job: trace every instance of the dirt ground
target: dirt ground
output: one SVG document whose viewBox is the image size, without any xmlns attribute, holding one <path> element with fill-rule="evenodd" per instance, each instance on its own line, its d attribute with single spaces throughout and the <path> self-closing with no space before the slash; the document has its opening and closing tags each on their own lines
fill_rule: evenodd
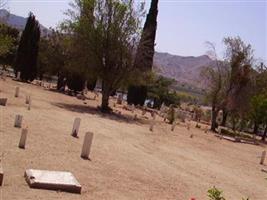
<svg viewBox="0 0 267 200">
<path fill-rule="evenodd" d="M 267 147 L 261 144 L 257 146 L 248 144 L 234 143 L 216 138 L 211 132 L 205 133 L 201 129 L 191 128 L 189 132 L 183 124 L 177 126 L 174 132 L 171 132 L 171 126 L 163 122 L 163 119 L 157 116 L 154 132 L 149 132 L 149 121 L 141 118 L 141 110 L 137 111 L 139 120 L 133 120 L 134 114 L 117 106 L 114 109 L 122 112 L 122 116 L 118 115 L 102 115 L 96 108 L 100 103 L 100 99 L 83 101 L 76 98 L 55 92 L 36 85 L 20 83 L 7 78 L 6 82 L 0 79 L 0 97 L 8 97 L 7 107 L 0 106 L 0 141 L 1 161 L 4 171 L 4 183 L 0 190 L 0 200 L 52 200 L 56 199 L 73 200 L 84 199 L 88 200 L 105 199 L 137 200 L 141 199 L 162 200 L 187 200 L 194 196 L 197 200 L 207 200 L 207 189 L 215 186 L 223 190 L 225 197 L 229 200 L 239 200 L 243 197 L 248 197 L 252 200 L 267 200 L 267 174 L 261 171 L 263 166 L 259 164 L 261 152 Z M 30 189 L 23 177 L 25 170 L 30 168 L 48 170 L 71 171 L 82 185 L 82 191 L 80 195 L 63 192 L 34 189 Z M 28 126 L 29 130 L 25 151 L 17 147 L 22 130 L 14 127 L 15 114 L 23 114 L 23 125 Z M 80 156 L 84 135 L 88 131 L 94 132 L 94 137 L 90 157 L 92 161 L 80 159 Z M 78 139 L 70 136 L 75 117 L 81 117 L 81 125 Z M 25 103 L 25 95 L 30 93 L 32 100 L 32 107 L 29 112 Z M 14 99 L 14 95 L 16 86 L 20 86 L 20 96 Z M 151 116 L 147 112 L 146 117 L 151 120 Z M 88 97 L 93 97 L 93 93 L 88 93 Z M 114 100 L 110 100 L 112 106 Z M 193 139 L 189 136 L 193 134 Z"/>
</svg>

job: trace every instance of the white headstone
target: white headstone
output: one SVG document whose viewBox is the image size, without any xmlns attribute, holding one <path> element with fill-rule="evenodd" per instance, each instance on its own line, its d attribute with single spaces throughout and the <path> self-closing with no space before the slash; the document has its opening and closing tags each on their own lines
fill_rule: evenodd
<svg viewBox="0 0 267 200">
<path fill-rule="evenodd" d="M 21 115 L 16 115 L 15 120 L 14 127 L 21 128 L 22 124 L 22 122 L 23 116 Z"/>
<path fill-rule="evenodd" d="M 221 134 L 222 132 L 222 127 L 220 125 L 218 128 L 218 134 Z"/>
<path fill-rule="evenodd" d="M 26 95 L 26 98 L 25 103 L 28 104 L 29 104 L 31 98 L 30 95 Z"/>
<path fill-rule="evenodd" d="M 176 124 L 176 122 L 174 120 L 171 127 L 171 131 L 174 131 Z"/>
<path fill-rule="evenodd" d="M 152 133 L 154 129 L 154 127 L 155 121 L 153 120 L 151 120 L 150 125 L 149 131 L 150 130 Z"/>
<path fill-rule="evenodd" d="M 208 131 L 208 126 L 206 125 L 204 129 L 204 132 L 207 133 Z"/>
<path fill-rule="evenodd" d="M 3 184 L 4 173 L 1 165 L 0 166 L 0 186 L 4 185 Z"/>
<path fill-rule="evenodd" d="M 20 88 L 18 87 L 16 87 L 15 92 L 15 97 L 19 97 L 19 92 Z"/>
<path fill-rule="evenodd" d="M 25 146 L 27 137 L 28 129 L 27 128 L 23 128 L 21 133 L 21 137 L 19 143 L 19 148 L 21 148 L 25 149 Z"/>
<path fill-rule="evenodd" d="M 189 122 L 191 121 L 187 121 L 186 126 L 188 131 L 189 130 L 190 130 L 191 123 Z"/>
<path fill-rule="evenodd" d="M 74 137 L 77 137 L 78 135 L 78 133 L 80 125 L 81 119 L 79 118 L 75 118 L 72 131 L 71 135 Z"/>
<path fill-rule="evenodd" d="M 17 72 L 17 78 L 15 79 L 20 80 L 20 76 L 21 72 Z"/>
<path fill-rule="evenodd" d="M 29 111 L 31 108 L 31 101 L 32 103 L 31 98 L 29 98 L 28 109 Z"/>
<path fill-rule="evenodd" d="M 265 160 L 266 155 L 266 151 L 263 151 L 261 157 L 261 159 L 260 164 L 263 165 Z"/>
<path fill-rule="evenodd" d="M 91 148 L 92 141 L 93 137 L 93 133 L 91 132 L 87 132 L 85 135 L 83 144 L 82 148 L 81 157 L 85 159 L 89 159 L 89 156 Z"/>
<path fill-rule="evenodd" d="M 118 95 L 117 104 L 122 104 L 123 99 L 123 95 L 121 94 Z"/>
</svg>

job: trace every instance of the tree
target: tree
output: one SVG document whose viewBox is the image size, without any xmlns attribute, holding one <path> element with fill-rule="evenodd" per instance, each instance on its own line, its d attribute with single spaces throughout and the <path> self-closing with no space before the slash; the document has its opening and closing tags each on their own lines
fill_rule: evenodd
<svg viewBox="0 0 267 200">
<path fill-rule="evenodd" d="M 31 13 L 30 13 L 24 30 L 22 34 L 17 52 L 16 57 L 14 68 L 16 72 L 20 71 L 21 73 L 21 79 L 24 81 L 33 81 L 37 74 L 37 62 L 39 45 L 40 35 L 40 27 L 38 22 L 35 18 L 35 16 Z"/>
<path fill-rule="evenodd" d="M 141 21 L 141 15 L 143 8 L 139 10 L 136 9 L 132 0 L 127 0 L 123 1 L 119 0 L 106 0 L 102 1 L 98 0 L 97 1 L 91 0 L 77 0 L 75 5 L 79 8 L 77 17 L 70 21 L 68 21 L 68 26 L 72 35 L 79 35 L 80 38 L 83 38 L 81 46 L 88 51 L 81 54 L 83 60 L 87 60 L 86 62 L 88 71 L 96 74 L 102 81 L 102 97 L 101 110 L 104 112 L 111 110 L 108 105 L 109 97 L 115 90 L 119 88 L 124 81 L 128 79 L 130 74 L 133 70 L 133 59 L 134 50 L 136 47 L 136 41 L 138 40 Z M 94 11 L 92 15 L 92 7 Z"/>
<path fill-rule="evenodd" d="M 18 44 L 18 40 L 19 32 L 17 29 L 10 27 L 4 24 L 0 24 L 0 63 L 4 65 L 12 65 L 15 57 L 16 49 Z"/>
<path fill-rule="evenodd" d="M 253 96 L 251 99 L 251 105 L 250 116 L 252 120 L 253 120 L 255 125 L 254 126 L 254 133 L 257 133 L 258 128 L 260 124 L 262 124 L 267 127 L 267 99 L 266 95 L 260 94 L 259 95 Z M 265 131 L 263 135 L 262 140 L 265 140 L 266 136 L 266 129 L 265 127 Z"/>
<path fill-rule="evenodd" d="M 162 104 L 163 103 L 168 106 L 171 104 L 173 104 L 177 105 L 180 103 L 180 99 L 176 92 L 172 91 L 171 92 L 171 87 L 175 82 L 175 80 L 163 77 L 164 76 L 158 76 L 154 78 L 154 80 L 148 86 L 148 97 L 154 100 L 154 104 L 153 107 L 156 108 L 160 108 L 160 107 Z"/>
<path fill-rule="evenodd" d="M 227 105 L 227 110 L 233 114 L 234 113 L 239 116 L 242 115 L 248 111 L 249 104 L 249 100 L 251 95 L 251 85 L 253 58 L 253 52 L 252 48 L 250 44 L 246 44 L 242 41 L 240 37 L 232 38 L 229 37 L 224 39 L 224 42 L 226 46 L 226 60 L 229 64 L 231 69 L 229 86 L 228 86 L 226 99 Z"/>
<path fill-rule="evenodd" d="M 138 46 L 136 55 L 134 63 L 134 67 L 143 73 L 140 74 L 146 75 L 147 74 L 143 72 L 148 72 L 152 70 L 154 53 L 155 42 L 157 25 L 158 5 L 158 0 L 152 0 L 151 2 L 150 9 L 145 22 L 140 42 Z M 140 84 L 136 84 L 136 80 L 134 84 L 130 85 L 128 89 L 128 96 L 127 98 L 128 104 L 132 104 L 132 103 L 136 105 L 138 104 L 143 105 L 147 95 L 147 89 L 145 85 Z"/>
<path fill-rule="evenodd" d="M 227 91 L 229 83 L 230 78 L 230 70 L 229 65 L 225 62 L 219 60 L 217 56 L 216 50 L 214 44 L 208 42 L 207 44 L 210 50 L 208 52 L 210 56 L 214 61 L 214 66 L 209 66 L 203 69 L 201 73 L 205 82 L 206 90 L 206 97 L 207 101 L 211 103 L 212 110 L 211 111 L 211 130 L 215 132 L 217 125 L 216 119 L 218 114 L 221 109 L 225 108 L 226 91 Z"/>
<path fill-rule="evenodd" d="M 267 69 L 262 62 L 254 68 L 253 75 L 253 89 L 252 87 L 253 94 L 251 95 L 250 102 L 250 109 L 248 115 L 252 122 L 254 122 L 254 128 L 253 133 L 256 135 L 260 126 L 265 127 L 264 132 L 262 136 L 262 140 L 264 141 L 266 137 L 267 131 L 267 105 L 266 107 L 267 99 Z"/>
<path fill-rule="evenodd" d="M 234 118 L 239 118 L 247 112 L 249 107 L 249 101 L 251 94 L 251 78 L 253 58 L 253 52 L 251 46 L 244 43 L 239 37 L 233 38 L 228 37 L 223 40 L 226 47 L 225 59 L 222 61 L 218 61 L 215 50 L 214 45 L 210 45 L 213 53 L 213 57 L 215 61 L 216 68 L 210 67 L 206 68 L 204 73 L 205 80 L 208 84 L 207 85 L 207 97 L 212 107 L 212 117 L 211 130 L 214 131 L 217 125 L 216 122 L 217 115 L 220 110 L 223 110 L 224 114 L 224 123 L 226 120 L 227 113 L 231 113 L 230 114 L 234 122 Z"/>
</svg>

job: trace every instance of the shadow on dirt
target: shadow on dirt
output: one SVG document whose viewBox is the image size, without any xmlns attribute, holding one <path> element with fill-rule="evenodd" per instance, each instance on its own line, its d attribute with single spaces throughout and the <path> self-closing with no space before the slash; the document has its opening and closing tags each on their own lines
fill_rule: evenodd
<svg viewBox="0 0 267 200">
<path fill-rule="evenodd" d="M 89 105 L 79 105 L 75 104 L 59 103 L 50 103 L 54 106 L 73 112 L 88 114 L 97 115 L 104 118 L 117 121 L 135 124 L 145 124 L 145 120 L 137 118 L 138 119 L 134 119 L 134 115 L 124 114 L 122 114 L 117 111 L 113 111 L 109 113 L 102 113 L 99 108 L 93 107 Z"/>
</svg>

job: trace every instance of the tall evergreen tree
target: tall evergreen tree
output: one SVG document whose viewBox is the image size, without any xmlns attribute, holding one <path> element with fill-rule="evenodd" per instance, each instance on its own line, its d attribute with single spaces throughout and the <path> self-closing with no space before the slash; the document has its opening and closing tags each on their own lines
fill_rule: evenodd
<svg viewBox="0 0 267 200">
<path fill-rule="evenodd" d="M 19 70 L 21 73 L 21 79 L 24 81 L 33 81 L 37 74 L 37 60 L 39 47 L 40 33 L 40 27 L 38 22 L 35 18 L 35 16 L 31 13 L 30 13 L 24 30 L 22 34 L 17 52 L 14 69 L 15 69 L 16 74 Z"/>
<path fill-rule="evenodd" d="M 158 4 L 158 0 L 152 0 L 149 12 L 146 18 L 146 22 L 145 22 L 140 42 L 138 46 L 136 55 L 134 63 L 134 67 L 142 72 L 148 72 L 152 70 L 154 53 L 155 52 L 154 48 L 155 44 L 156 32 L 157 26 Z M 138 104 L 143 105 L 147 95 L 147 87 L 144 85 L 131 85 L 128 89 L 128 95 L 127 100 L 129 104 L 133 104 L 137 105 Z"/>
</svg>

